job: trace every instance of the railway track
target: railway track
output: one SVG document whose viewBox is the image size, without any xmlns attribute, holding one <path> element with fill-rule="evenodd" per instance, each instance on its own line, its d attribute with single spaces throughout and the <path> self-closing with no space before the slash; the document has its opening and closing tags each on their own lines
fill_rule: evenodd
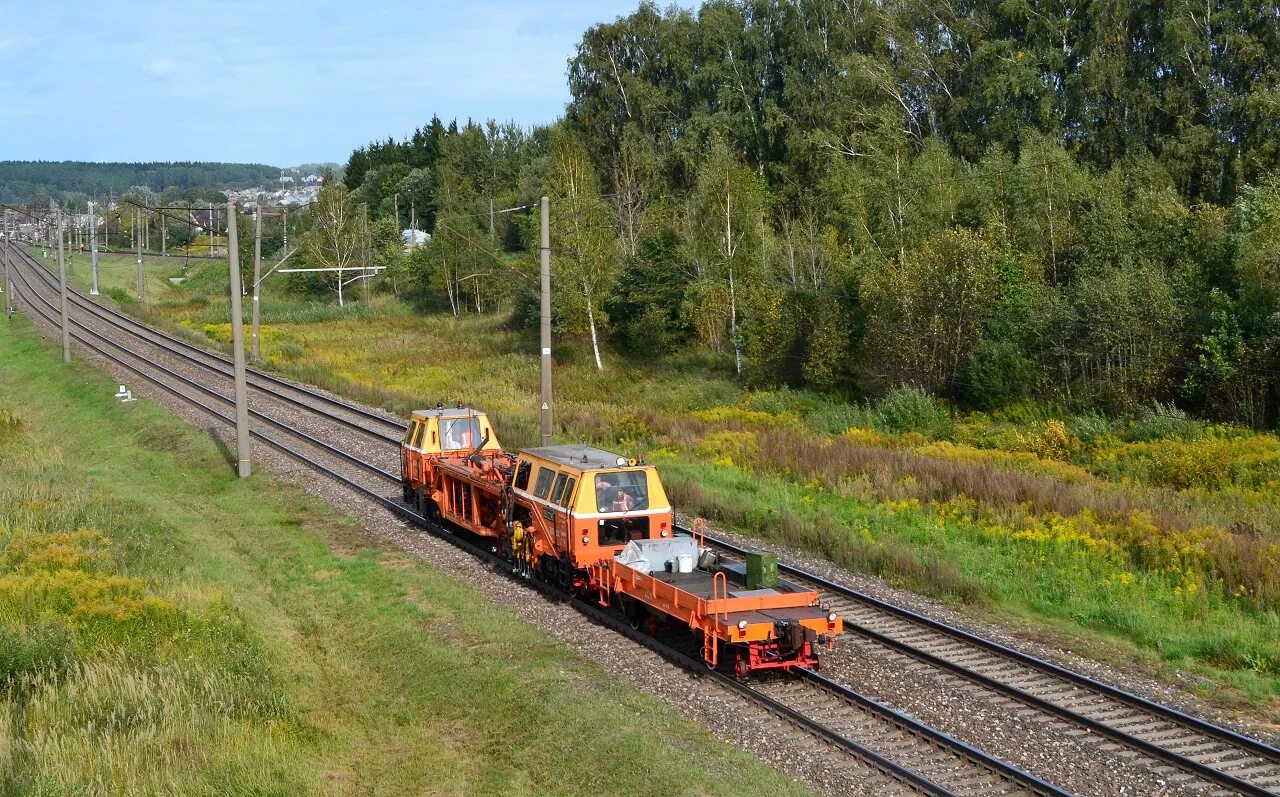
<svg viewBox="0 0 1280 797">
<path fill-rule="evenodd" d="M 1113 743 L 1158 761 L 1155 770 L 1174 782 L 1196 779 L 1213 785 L 1212 794 L 1280 794 L 1280 751 L 1244 736 L 877 599 L 798 568 L 779 565 L 786 577 L 821 591 L 846 619 L 846 628 L 895 655 L 905 657 L 1051 717 L 1055 721 L 1108 738 Z M 841 714 L 872 711 L 872 702 L 845 686 L 812 673 L 804 679 L 778 683 L 765 680 L 756 685 L 729 682 L 726 688 L 757 690 L 749 699 L 802 726 L 816 713 L 823 717 L 806 730 L 880 770 L 904 760 L 914 762 L 886 775 L 901 784 L 925 771 L 947 784 L 922 776 L 914 790 L 939 794 L 1065 794 L 967 746 L 954 747 L 930 734 L 944 736 L 901 714 L 898 721 L 917 728 L 914 734 L 897 724 L 886 756 L 859 741 L 861 724 Z M 350 472 L 355 471 L 398 494 L 399 476 L 260 411 L 253 416 L 282 436 L 267 436 L 255 429 L 254 436 L 282 454 L 299 459 L 401 515 L 421 524 L 424 520 Z M 251 369 L 251 387 L 265 398 L 283 403 L 386 444 L 398 444 L 406 424 L 265 373 Z M 141 324 L 74 291 L 68 291 L 72 305 L 98 322 L 171 356 L 178 357 L 230 384 L 230 359 Z M 77 319 L 77 341 L 183 400 L 191 401 L 227 424 L 231 419 L 183 393 L 189 389 L 220 403 L 231 404 L 227 396 L 134 353 Z M 56 326 L 55 306 L 18 271 L 20 294 L 47 323 Z M 20 253 L 45 290 L 56 291 L 56 280 L 36 258 Z M 732 556 L 746 552 L 726 540 L 708 537 L 707 541 Z M 313 453 L 300 455 L 283 438 L 295 440 Z M 904 746 L 902 738 L 928 739 Z M 950 781 L 935 772 L 957 772 Z M 894 724 L 882 714 L 876 722 Z"/>
<path fill-rule="evenodd" d="M 281 378 L 250 366 L 246 371 L 249 388 L 268 398 L 313 412 L 323 407 L 325 419 L 378 441 L 399 445 L 406 425 L 401 421 L 346 402 L 322 392 Z M 148 326 L 121 312 L 94 301 L 78 291 L 68 289 L 68 299 L 70 304 L 164 352 L 186 359 L 196 366 L 221 376 L 230 382 L 233 378 L 231 358 L 196 345 Z M 23 249 L 15 249 L 17 256 L 31 266 L 31 271 L 52 291 L 58 291 L 57 279 L 40 261 Z"/>
<path fill-rule="evenodd" d="M 625 622 L 588 603 L 575 601 L 576 607 L 591 618 L 646 645 L 668 659 L 713 681 L 878 773 L 885 791 L 953 797 L 988 794 L 1065 796 L 1069 794 L 850 689 L 811 674 L 800 688 L 775 679 L 755 684 L 742 683 L 719 673 L 707 671 L 700 661 L 682 651 L 631 629 Z M 400 488 L 399 475 L 359 459 L 277 418 L 255 410 L 251 416 L 273 431 L 252 428 L 254 439 L 365 496 L 400 517 L 426 527 L 428 521 L 385 493 Z M 136 352 L 77 317 L 70 319 L 74 342 L 229 426 L 234 420 L 215 405 L 232 405 L 231 397 Z M 75 306 L 136 340 L 157 346 L 175 356 L 194 359 L 183 351 L 191 345 L 147 329 L 129 319 L 114 320 L 116 312 L 78 296 Z M 31 270 L 48 272 L 29 258 L 30 269 L 14 269 L 17 292 L 31 312 L 51 328 L 58 327 L 57 308 L 46 293 L 37 290 L 27 276 Z M 509 572 L 508 563 L 452 534 L 440 536 Z M 222 368 L 208 367 L 220 379 L 230 378 Z M 306 403 L 309 412 L 330 412 Z M 50 280 L 40 279 L 46 289 L 55 287 Z M 353 469 L 369 479 L 351 475 Z"/>
<path fill-rule="evenodd" d="M 1196 779 L 1212 785 L 1211 794 L 1280 795 L 1280 750 L 1253 739 L 1054 664 L 876 598 L 807 571 L 780 563 L 779 572 L 792 581 L 821 593 L 829 606 L 844 617 L 845 632 L 863 637 L 894 655 L 925 665 L 944 675 L 996 694 L 1012 710 L 1036 710 L 1052 721 L 1072 726 L 1070 733 L 1086 731 L 1160 762 L 1152 768 L 1169 782 L 1186 783 Z M 746 549 L 708 534 L 706 542 L 738 559 L 746 555 Z"/>
</svg>

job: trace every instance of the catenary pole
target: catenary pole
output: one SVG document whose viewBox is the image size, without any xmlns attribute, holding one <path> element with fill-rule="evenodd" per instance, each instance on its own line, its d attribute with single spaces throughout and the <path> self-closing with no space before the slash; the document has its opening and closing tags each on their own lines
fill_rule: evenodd
<svg viewBox="0 0 1280 797">
<path fill-rule="evenodd" d="M 9 211 L 5 210 L 3 216 L 4 238 L 4 251 L 3 255 L 4 267 L 4 282 L 3 286 L 6 317 L 10 315 L 12 306 L 11 297 L 11 283 L 10 279 L 9 266 L 11 251 L 11 234 L 9 230 Z"/>
<path fill-rule="evenodd" d="M 136 291 L 139 301 L 144 301 L 146 297 L 145 277 L 143 255 L 143 237 L 141 229 L 142 221 L 142 212 L 140 208 L 135 210 L 135 237 L 137 245 L 137 287 Z"/>
<path fill-rule="evenodd" d="M 255 209 L 255 229 L 254 262 L 251 313 L 251 359 L 255 361 L 260 360 L 260 340 L 259 335 L 260 313 L 261 252 L 261 232 L 262 214 L 260 203 Z"/>
<path fill-rule="evenodd" d="M 541 296 L 540 333 L 541 368 L 540 389 L 541 445 L 546 446 L 552 444 L 552 407 L 553 403 L 552 390 L 550 256 L 549 215 L 549 198 L 543 195 L 540 202 L 540 292 Z"/>
<path fill-rule="evenodd" d="M 68 313 L 67 273 L 64 251 L 63 238 L 64 223 L 62 209 L 59 207 L 57 214 L 58 236 L 58 245 L 57 254 L 59 270 L 60 312 L 62 350 L 63 363 L 69 363 L 71 359 L 70 348 L 70 335 Z"/>
<path fill-rule="evenodd" d="M 238 476 L 242 479 L 251 475 L 251 457 L 248 418 L 247 393 L 242 306 L 242 293 L 237 238 L 236 213 L 234 203 L 228 203 L 227 212 L 228 257 L 229 263 L 234 381 Z"/>
<path fill-rule="evenodd" d="M 88 203 L 90 234 L 91 276 L 91 295 L 99 295 L 99 269 L 98 258 L 97 225 L 93 202 Z"/>
</svg>

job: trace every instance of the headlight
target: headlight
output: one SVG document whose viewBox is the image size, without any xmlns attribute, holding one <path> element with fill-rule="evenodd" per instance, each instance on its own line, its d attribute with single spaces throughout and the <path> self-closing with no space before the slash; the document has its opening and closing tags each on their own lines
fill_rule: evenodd
<svg viewBox="0 0 1280 797">
<path fill-rule="evenodd" d="M 582 543 L 584 544 L 588 544 L 589 542 L 589 536 L 587 535 L 583 535 L 582 539 Z"/>
<path fill-rule="evenodd" d="M 668 530 L 664 529 L 660 532 L 660 536 L 666 538 L 669 534 Z"/>
<path fill-rule="evenodd" d="M 836 613 L 833 611 L 828 614 L 827 619 L 829 623 L 835 623 L 837 617 Z"/>
<path fill-rule="evenodd" d="M 745 631 L 748 626 L 748 621 L 744 620 L 740 620 L 737 624 L 738 629 L 741 631 Z"/>
</svg>

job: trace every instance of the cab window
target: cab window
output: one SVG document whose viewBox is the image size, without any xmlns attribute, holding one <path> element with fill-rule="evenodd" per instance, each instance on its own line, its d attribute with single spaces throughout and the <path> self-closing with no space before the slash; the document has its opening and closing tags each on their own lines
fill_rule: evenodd
<svg viewBox="0 0 1280 797">
<path fill-rule="evenodd" d="M 643 540 L 649 538 L 649 516 L 642 516 L 611 518 L 599 520 L 597 540 L 600 546 L 607 546 L 624 545 L 631 540 Z"/>
<path fill-rule="evenodd" d="M 567 483 L 560 497 L 556 502 L 563 506 L 568 506 L 575 489 L 576 483 L 576 478 L 570 478 Z"/>
<path fill-rule="evenodd" d="M 539 469 L 534 491 L 536 497 L 545 499 L 552 485 L 554 473 L 551 469 L 543 467 Z"/>
<path fill-rule="evenodd" d="M 530 476 L 532 468 L 530 462 L 520 462 L 518 466 L 514 482 L 515 488 L 522 490 L 527 490 Z"/>
<path fill-rule="evenodd" d="M 561 499 L 568 476 L 562 472 L 556 479 L 554 489 L 552 490 L 550 500 L 554 503 L 561 503 Z"/>
<path fill-rule="evenodd" d="M 441 440 L 441 446 L 443 450 L 451 450 L 470 449 L 479 445 L 481 440 L 479 425 L 479 420 L 476 416 L 467 418 L 443 419 L 439 421 Z"/>
<path fill-rule="evenodd" d="M 427 424 L 419 422 L 414 425 L 413 436 L 411 446 L 417 448 L 422 448 L 424 434 Z"/>
<path fill-rule="evenodd" d="M 406 434 L 403 443 L 408 446 L 413 446 L 415 437 L 418 433 L 420 425 L 417 421 L 413 421 L 406 430 Z"/>
<path fill-rule="evenodd" d="M 620 513 L 648 508 L 648 494 L 647 473 L 641 470 L 595 474 L 595 486 L 598 511 L 602 513 Z"/>
</svg>

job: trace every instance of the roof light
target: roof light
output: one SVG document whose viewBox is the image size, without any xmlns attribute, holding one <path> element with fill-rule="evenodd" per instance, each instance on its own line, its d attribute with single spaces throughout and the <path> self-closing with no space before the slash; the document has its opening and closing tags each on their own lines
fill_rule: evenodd
<svg viewBox="0 0 1280 797">
<path fill-rule="evenodd" d="M 621 467 L 625 467 L 629 465 L 627 458 L 623 457 L 618 457 L 616 461 L 617 466 Z"/>
</svg>

